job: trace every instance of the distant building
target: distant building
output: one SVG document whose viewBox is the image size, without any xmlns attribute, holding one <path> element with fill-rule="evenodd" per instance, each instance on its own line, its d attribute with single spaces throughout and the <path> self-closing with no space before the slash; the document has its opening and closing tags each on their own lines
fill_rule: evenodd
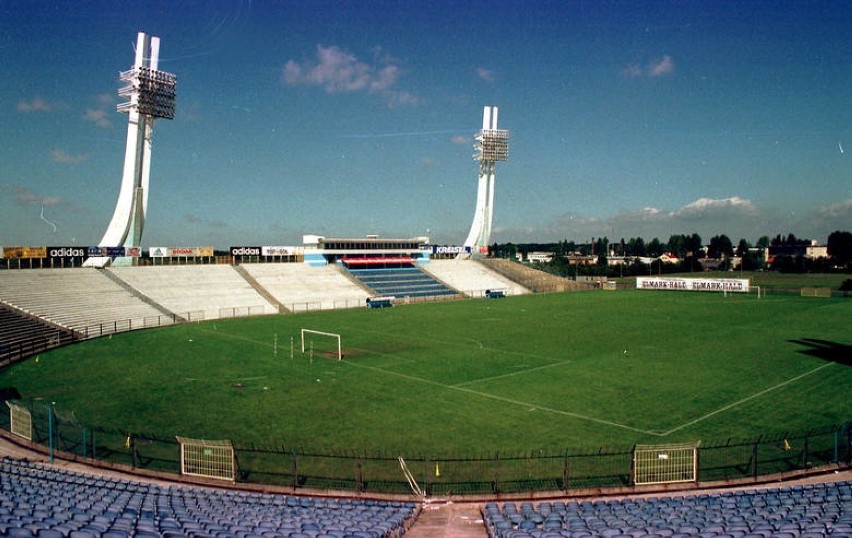
<svg viewBox="0 0 852 538">
<path fill-rule="evenodd" d="M 544 252 L 540 251 L 538 252 L 529 252 L 527 255 L 527 261 L 531 263 L 550 263 L 553 258 L 553 252 Z"/>
<path fill-rule="evenodd" d="M 814 260 L 828 257 L 827 245 L 820 245 L 816 240 L 812 240 L 810 244 L 788 245 L 770 245 L 765 251 L 765 262 L 770 263 L 780 256 L 795 257 L 802 257 Z"/>
<path fill-rule="evenodd" d="M 662 263 L 671 264 L 678 264 L 681 260 L 672 253 L 664 253 L 658 258 Z"/>
</svg>

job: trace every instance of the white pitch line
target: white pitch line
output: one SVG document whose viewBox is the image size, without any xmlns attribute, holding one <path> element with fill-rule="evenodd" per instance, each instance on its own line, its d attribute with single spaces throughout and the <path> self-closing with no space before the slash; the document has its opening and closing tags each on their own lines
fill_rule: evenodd
<svg viewBox="0 0 852 538">
<path fill-rule="evenodd" d="M 351 361 L 344 361 L 345 365 L 362 368 L 381 373 L 431 385 L 446 389 L 453 390 L 511 404 L 529 409 L 530 408 L 569 417 L 636 432 L 648 435 L 661 436 L 659 432 L 650 431 L 597 418 L 543 406 L 470 389 L 458 386 L 449 385 L 410 375 L 369 366 Z M 367 350 L 363 350 L 377 355 L 394 356 L 389 354 L 378 353 Z"/>
<path fill-rule="evenodd" d="M 727 411 L 744 403 L 757 398 L 815 373 L 831 366 L 836 363 L 830 362 L 812 370 L 761 391 L 711 412 L 660 434 L 664 437 L 685 428 L 707 419 L 720 413 Z"/>
<path fill-rule="evenodd" d="M 496 376 L 481 378 L 465 382 L 455 384 L 450 386 L 455 388 L 476 383 L 521 375 L 536 371 L 564 365 L 570 363 L 570 360 L 566 360 L 555 363 L 544 365 L 538 367 L 530 368 Z"/>
<path fill-rule="evenodd" d="M 216 330 L 200 329 L 203 332 L 213 335 L 220 336 L 231 339 L 244 341 L 249 342 L 263 346 L 273 347 L 272 343 L 259 341 L 249 338 L 238 335 Z"/>
<path fill-rule="evenodd" d="M 515 351 L 500 349 L 485 347 L 481 342 L 472 339 L 448 340 L 443 340 L 422 336 L 418 336 L 414 335 L 407 338 L 420 340 L 435 344 L 442 344 L 462 346 L 467 346 L 471 343 L 475 343 L 478 349 L 504 355 L 514 355 L 526 358 L 531 357 L 542 359 L 548 359 L 553 358 L 548 356 L 532 354 L 528 352 L 520 351 Z M 373 334 L 396 337 L 398 334 L 372 330 L 365 330 L 362 332 Z"/>
</svg>

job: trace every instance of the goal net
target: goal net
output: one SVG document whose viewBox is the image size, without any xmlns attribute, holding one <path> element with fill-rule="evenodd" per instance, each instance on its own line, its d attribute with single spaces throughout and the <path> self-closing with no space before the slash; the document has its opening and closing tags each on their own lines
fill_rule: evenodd
<svg viewBox="0 0 852 538">
<path fill-rule="evenodd" d="M 634 449 L 633 466 L 634 484 L 655 484 L 689 482 L 697 481 L 698 451 L 699 443 L 686 443 L 684 444 L 652 445 L 636 445 Z"/>
<path fill-rule="evenodd" d="M 10 432 L 31 442 L 33 438 L 32 429 L 32 416 L 29 410 L 19 405 L 7 401 L 6 403 L 10 410 Z"/>
<path fill-rule="evenodd" d="M 194 439 L 176 436 L 180 447 L 181 474 L 224 480 L 234 482 L 236 477 L 236 464 L 233 446 L 230 440 L 210 440 Z"/>
<path fill-rule="evenodd" d="M 301 350 L 302 354 L 309 353 L 313 359 L 314 355 L 325 357 L 336 358 L 338 361 L 343 359 L 341 343 L 341 336 L 338 334 L 302 328 L 301 331 Z"/>
<path fill-rule="evenodd" d="M 800 293 L 801 297 L 821 297 L 826 298 L 831 297 L 831 287 L 800 287 Z"/>
</svg>

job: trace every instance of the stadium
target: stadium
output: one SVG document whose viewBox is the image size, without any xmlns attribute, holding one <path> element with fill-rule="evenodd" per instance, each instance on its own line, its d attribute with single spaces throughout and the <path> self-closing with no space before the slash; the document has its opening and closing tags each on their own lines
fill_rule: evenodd
<svg viewBox="0 0 852 538">
<path fill-rule="evenodd" d="M 115 214 L 99 246 L 3 246 L 0 276 L 0 382 L 8 410 L 3 419 L 1 530 L 6 536 L 48 538 L 314 537 L 481 536 L 512 538 L 575 536 L 852 536 L 852 429 L 849 424 L 849 303 L 842 298 L 768 294 L 750 281 L 725 277 L 654 279 L 608 291 L 548 275 L 516 263 L 486 258 L 492 222 L 495 162 L 507 159 L 507 132 L 497 129 L 496 108 L 486 107 L 479 142 L 479 187 L 471 232 L 461 248 L 429 245 L 429 238 L 329 237 L 305 234 L 302 246 L 236 245 L 223 255 L 210 247 L 140 247 L 146 213 L 150 151 L 143 132 L 157 119 L 173 115 L 173 79 L 141 63 L 128 75 L 130 104 L 119 110 L 151 120 L 131 123 L 127 146 L 137 145 L 123 178 Z M 137 64 L 150 43 L 140 33 Z"/>
</svg>

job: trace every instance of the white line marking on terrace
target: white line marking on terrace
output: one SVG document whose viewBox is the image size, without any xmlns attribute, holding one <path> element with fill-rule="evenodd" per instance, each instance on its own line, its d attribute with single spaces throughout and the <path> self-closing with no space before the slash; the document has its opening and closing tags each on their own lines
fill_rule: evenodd
<svg viewBox="0 0 852 538">
<path fill-rule="evenodd" d="M 835 364 L 832 362 L 820 366 L 812 370 L 768 388 L 718 409 L 660 434 L 662 436 L 667 436 L 680 430 L 705 420 L 718 414 L 727 411 L 744 403 L 757 398 L 775 390 L 797 381 Z"/>
</svg>

